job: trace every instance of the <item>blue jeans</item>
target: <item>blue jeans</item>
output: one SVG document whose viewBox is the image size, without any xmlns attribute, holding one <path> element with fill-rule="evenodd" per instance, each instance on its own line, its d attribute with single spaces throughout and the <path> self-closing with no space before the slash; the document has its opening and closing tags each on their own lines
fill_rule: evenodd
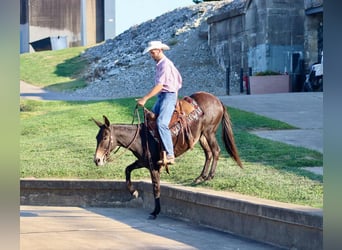
<svg viewBox="0 0 342 250">
<path fill-rule="evenodd" d="M 176 105 L 177 99 L 177 94 L 175 93 L 171 93 L 163 92 L 159 94 L 157 100 L 152 109 L 152 112 L 159 116 L 157 118 L 157 123 L 158 131 L 167 155 L 171 155 L 174 156 L 173 144 L 172 139 L 171 133 L 168 127 Z"/>
</svg>

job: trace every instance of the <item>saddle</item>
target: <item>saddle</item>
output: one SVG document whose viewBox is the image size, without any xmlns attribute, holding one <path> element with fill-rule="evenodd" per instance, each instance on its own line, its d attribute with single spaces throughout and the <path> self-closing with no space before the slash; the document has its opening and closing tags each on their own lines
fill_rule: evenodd
<svg viewBox="0 0 342 250">
<path fill-rule="evenodd" d="M 190 149 L 192 149 L 194 145 L 194 139 L 192 135 L 190 127 L 192 123 L 196 122 L 203 114 L 203 112 L 195 100 L 187 96 L 182 99 L 177 100 L 176 106 L 169 124 L 170 131 L 171 133 L 174 146 L 178 143 L 187 143 Z M 144 112 L 147 123 L 147 128 L 156 141 L 160 144 L 160 138 L 156 122 L 157 116 L 151 111 L 146 108 Z"/>
</svg>

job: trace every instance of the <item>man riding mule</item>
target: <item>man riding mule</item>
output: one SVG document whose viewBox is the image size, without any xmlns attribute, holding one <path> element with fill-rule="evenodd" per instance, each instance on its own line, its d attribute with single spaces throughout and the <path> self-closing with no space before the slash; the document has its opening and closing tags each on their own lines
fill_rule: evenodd
<svg viewBox="0 0 342 250">
<path fill-rule="evenodd" d="M 175 158 L 173 148 L 171 133 L 169 129 L 169 125 L 176 103 L 178 96 L 178 91 L 182 86 L 182 78 L 179 72 L 171 60 L 164 55 L 163 50 L 168 50 L 169 46 L 159 41 L 150 41 L 148 47 L 144 50 L 144 54 L 149 52 L 151 56 L 156 62 L 155 84 L 151 91 L 142 98 L 137 100 L 137 105 L 144 106 L 148 99 L 158 94 L 157 100 L 152 109 L 153 113 L 157 115 L 156 123 L 162 144 L 166 152 L 166 158 L 159 161 L 159 165 L 170 164 L 174 164 L 174 160 Z"/>
<path fill-rule="evenodd" d="M 188 101 L 193 100 L 194 109 L 185 117 L 187 124 L 171 123 L 171 129 L 172 133 L 178 133 L 174 138 L 175 139 L 173 151 L 176 158 L 191 149 L 198 141 L 205 154 L 205 162 L 201 173 L 195 180 L 196 183 L 214 178 L 217 164 L 220 152 L 220 148 L 216 138 L 216 131 L 222 123 L 222 136 L 224 145 L 226 150 L 236 163 L 242 168 L 242 165 L 235 142 L 230 118 L 225 106 L 218 98 L 207 92 L 198 92 L 191 95 Z M 137 196 L 137 191 L 132 184 L 131 179 L 131 172 L 135 169 L 146 167 L 150 172 L 153 188 L 153 192 L 155 200 L 155 206 L 154 210 L 151 214 L 154 219 L 160 213 L 160 172 L 162 167 L 159 163 L 160 159 L 160 151 L 159 144 L 154 135 L 150 131 L 146 122 L 138 124 L 110 124 L 108 117 L 104 116 L 104 123 L 94 120 L 99 128 L 97 136 L 97 145 L 94 157 L 94 161 L 96 165 L 100 166 L 105 164 L 111 152 L 116 148 L 121 146 L 131 151 L 138 160 L 126 167 L 125 171 L 127 188 L 133 196 Z M 184 129 L 187 129 L 186 134 L 191 136 L 184 141 Z M 180 134 L 177 131 L 180 125 L 182 131 Z M 173 126 L 177 127 L 174 131 Z"/>
</svg>

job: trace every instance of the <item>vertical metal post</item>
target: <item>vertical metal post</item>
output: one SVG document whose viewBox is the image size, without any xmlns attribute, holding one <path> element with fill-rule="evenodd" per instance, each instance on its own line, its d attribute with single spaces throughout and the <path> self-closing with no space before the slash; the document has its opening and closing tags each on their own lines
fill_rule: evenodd
<svg viewBox="0 0 342 250">
<path fill-rule="evenodd" d="M 243 68 L 241 68 L 240 71 L 240 93 L 243 93 L 244 89 L 243 84 Z"/>
<path fill-rule="evenodd" d="M 252 69 L 250 66 L 249 68 L 248 77 L 249 75 L 247 82 L 247 95 L 250 95 L 250 78 L 252 75 Z"/>
<path fill-rule="evenodd" d="M 230 95 L 230 67 L 227 67 L 226 70 L 226 94 L 229 95 Z"/>
</svg>

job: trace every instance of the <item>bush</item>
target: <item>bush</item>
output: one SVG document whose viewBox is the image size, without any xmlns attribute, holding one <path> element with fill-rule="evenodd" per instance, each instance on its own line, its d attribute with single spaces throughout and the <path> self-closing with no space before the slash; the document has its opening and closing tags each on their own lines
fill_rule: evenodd
<svg viewBox="0 0 342 250">
<path fill-rule="evenodd" d="M 281 73 L 269 70 L 267 71 L 263 71 L 255 73 L 255 76 L 259 76 L 274 75 L 281 75 Z"/>
</svg>

